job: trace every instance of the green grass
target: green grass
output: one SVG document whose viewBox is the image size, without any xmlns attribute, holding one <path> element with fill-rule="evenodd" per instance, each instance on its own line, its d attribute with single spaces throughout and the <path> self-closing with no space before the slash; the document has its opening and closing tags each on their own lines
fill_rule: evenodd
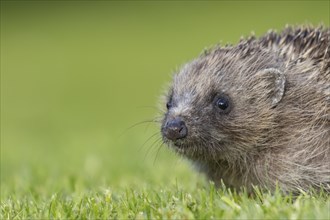
<svg viewBox="0 0 330 220">
<path fill-rule="evenodd" d="M 161 187 L 159 183 L 158 186 L 130 187 L 120 189 L 106 188 L 102 188 L 79 191 L 75 191 L 70 188 L 63 188 L 48 196 L 41 195 L 32 187 L 27 195 L 12 195 L 2 202 L 1 207 L 1 219 L 42 219 L 46 218 L 63 219 L 162 219 L 217 219 L 221 218 L 228 219 L 329 219 L 329 213 L 330 199 L 325 195 L 312 195 L 302 194 L 294 199 L 290 196 L 285 196 L 278 192 L 272 193 L 258 193 L 256 196 L 252 197 L 243 192 L 237 193 L 232 193 L 224 187 L 216 190 L 213 185 L 201 185 L 193 189 L 189 190 L 182 186 L 174 185 Z M 80 186 L 84 188 L 87 186 Z"/>
<path fill-rule="evenodd" d="M 127 130 L 126 129 L 139 122 L 152 119 L 158 112 L 156 106 L 165 85 L 170 81 L 172 72 L 183 63 L 198 55 L 204 48 L 218 43 L 237 42 L 241 35 L 247 35 L 253 30 L 258 36 L 271 28 L 279 30 L 287 24 L 298 24 L 305 23 L 329 25 L 329 1 L 272 1 L 166 2 L 105 2 L 47 1 L 23 2 L 1 1 L 1 171 L 0 175 L 1 199 L 0 219 L 74 219 L 116 218 L 121 219 L 134 218 L 207 219 L 211 218 L 272 219 L 329 219 L 330 200 L 328 195 L 314 193 L 301 195 L 294 199 L 280 194 L 258 193 L 254 197 L 241 193 L 231 193 L 224 186 L 217 189 L 194 170 L 189 163 L 173 154 L 160 142 L 159 125 L 150 123 L 142 124 Z"/>
</svg>

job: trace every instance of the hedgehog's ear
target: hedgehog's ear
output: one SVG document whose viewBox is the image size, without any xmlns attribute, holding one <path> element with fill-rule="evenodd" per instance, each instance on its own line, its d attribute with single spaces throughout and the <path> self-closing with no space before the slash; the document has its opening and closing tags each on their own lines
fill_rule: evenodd
<svg viewBox="0 0 330 220">
<path fill-rule="evenodd" d="M 286 78 L 283 72 L 275 68 L 268 68 L 260 71 L 259 71 L 257 75 L 261 78 L 261 84 L 263 88 L 261 91 L 264 89 L 263 94 L 264 95 L 271 99 L 271 105 L 272 107 L 276 107 L 283 97 L 285 89 Z"/>
</svg>

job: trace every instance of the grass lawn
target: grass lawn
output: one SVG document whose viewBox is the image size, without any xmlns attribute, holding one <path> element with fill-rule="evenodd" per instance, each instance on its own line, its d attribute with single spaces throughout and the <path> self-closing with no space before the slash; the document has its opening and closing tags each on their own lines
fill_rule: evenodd
<svg viewBox="0 0 330 220">
<path fill-rule="evenodd" d="M 284 196 L 278 193 L 273 194 L 265 193 L 260 193 L 254 198 L 250 198 L 247 194 L 241 193 L 236 194 L 226 190 L 226 188 L 215 189 L 212 185 L 197 185 L 191 189 L 173 184 L 168 186 L 161 186 L 164 184 L 160 183 L 152 186 L 132 186 L 120 189 L 103 187 L 95 189 L 89 189 L 83 183 L 80 187 L 84 190 L 75 190 L 69 187 L 56 190 L 51 195 L 49 188 L 42 194 L 38 193 L 38 189 L 30 188 L 28 193 L 11 195 L 1 202 L 1 219 L 43 219 L 49 218 L 62 219 L 105 219 L 109 218 L 114 219 L 216 219 L 222 218 L 227 219 L 329 219 L 329 213 L 330 199 L 323 195 L 301 195 L 293 200 L 291 196 Z"/>
<path fill-rule="evenodd" d="M 217 189 L 201 175 L 195 172 L 189 163 L 175 155 L 160 142 L 159 125 L 152 123 L 133 124 L 153 119 L 158 114 L 157 103 L 165 85 L 171 78 L 171 74 L 179 65 L 196 56 L 206 47 L 221 42 L 237 42 L 241 35 L 247 35 L 253 30 L 258 36 L 271 28 L 280 30 L 286 24 L 321 23 L 329 27 L 329 1 L 258 1 L 162 2 L 50 1 L 1 1 L 1 174 L 0 178 L 1 196 L 0 219 L 164 219 L 234 219 L 330 219 L 330 197 L 321 193 L 303 194 L 295 198 L 283 195 L 278 191 L 272 194 L 256 190 L 255 196 L 249 196 L 243 192 L 231 192 L 224 186 Z"/>
</svg>

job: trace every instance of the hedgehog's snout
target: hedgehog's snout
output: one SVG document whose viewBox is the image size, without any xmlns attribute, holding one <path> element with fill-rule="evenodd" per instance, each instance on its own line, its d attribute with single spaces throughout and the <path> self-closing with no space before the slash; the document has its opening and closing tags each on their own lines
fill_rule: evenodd
<svg viewBox="0 0 330 220">
<path fill-rule="evenodd" d="M 178 118 L 171 119 L 166 122 L 163 128 L 163 130 L 162 132 L 164 136 L 170 140 L 175 141 L 179 139 L 182 139 L 186 137 L 188 133 L 188 131 L 187 127 L 185 123 L 182 119 L 178 117 Z"/>
</svg>

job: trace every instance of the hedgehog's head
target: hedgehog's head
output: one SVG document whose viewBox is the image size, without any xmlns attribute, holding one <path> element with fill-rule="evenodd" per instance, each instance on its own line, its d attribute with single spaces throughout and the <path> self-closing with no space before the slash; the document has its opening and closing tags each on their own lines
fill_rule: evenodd
<svg viewBox="0 0 330 220">
<path fill-rule="evenodd" d="M 275 108 L 283 97 L 285 81 L 281 62 L 276 55 L 258 48 L 245 50 L 239 46 L 222 49 L 216 49 L 185 65 L 174 77 L 172 85 L 166 98 L 166 105 L 167 109 L 162 123 L 161 130 L 164 142 L 170 145 L 179 153 L 196 160 L 216 160 L 226 157 L 239 157 L 248 152 L 252 151 L 258 147 L 264 145 L 267 140 L 267 132 L 274 126 Z"/>
</svg>

